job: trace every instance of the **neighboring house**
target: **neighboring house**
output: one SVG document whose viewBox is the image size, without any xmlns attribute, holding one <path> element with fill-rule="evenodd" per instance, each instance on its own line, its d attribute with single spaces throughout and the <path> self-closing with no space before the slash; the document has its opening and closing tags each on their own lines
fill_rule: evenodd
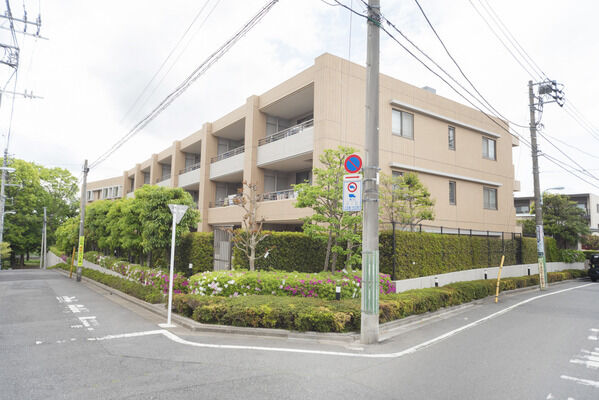
<svg viewBox="0 0 599 400">
<path fill-rule="evenodd" d="M 580 194 L 566 194 L 571 201 L 575 202 L 578 207 L 585 211 L 585 217 L 587 220 L 592 234 L 599 235 L 599 196 L 589 193 L 584 193 Z M 514 197 L 514 205 L 516 209 L 516 218 L 519 219 L 535 218 L 535 214 L 532 212 L 534 203 L 534 196 Z"/>
<path fill-rule="evenodd" d="M 117 197 L 132 197 L 136 189 L 146 184 L 184 188 L 197 202 L 202 221 L 198 227 L 199 231 L 209 231 L 221 226 L 240 225 L 241 209 L 231 203 L 243 181 L 255 183 L 264 197 L 259 209 L 268 229 L 299 229 L 302 218 L 310 214 L 312 210 L 294 208 L 294 184 L 312 180 L 312 169 L 319 166 L 319 157 L 325 149 L 333 149 L 341 145 L 354 147 L 364 159 L 365 100 L 366 68 L 329 54 L 322 54 L 312 66 L 259 96 L 250 96 L 246 103 L 217 120 L 204 123 L 198 131 L 140 162 L 121 176 L 99 182 L 90 182 L 88 188 L 91 193 L 103 192 L 105 187 L 121 187 Z M 417 173 L 435 200 L 435 220 L 425 223 L 452 228 L 513 232 L 519 232 L 514 212 L 513 191 L 519 188 L 519 182 L 515 181 L 512 160 L 512 147 L 518 145 L 518 140 L 497 124 L 507 127 L 506 121 L 493 120 L 476 110 L 435 94 L 434 89 L 416 87 L 382 74 L 380 78 L 379 135 L 381 172 L 389 175 L 412 171 Z"/>
</svg>

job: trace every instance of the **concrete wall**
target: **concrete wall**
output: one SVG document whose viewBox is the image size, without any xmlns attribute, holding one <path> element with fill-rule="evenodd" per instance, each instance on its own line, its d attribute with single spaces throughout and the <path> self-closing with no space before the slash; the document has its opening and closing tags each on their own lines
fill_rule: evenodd
<svg viewBox="0 0 599 400">
<path fill-rule="evenodd" d="M 397 293 L 413 289 L 418 289 L 435 287 L 435 278 L 438 278 L 438 286 L 443 286 L 455 282 L 478 280 L 485 279 L 484 275 L 487 271 L 487 279 L 496 280 L 498 275 L 499 267 L 494 267 L 490 268 L 483 268 L 460 271 L 410 279 L 395 281 Z M 521 265 L 503 266 L 501 278 L 514 277 L 518 277 L 528 275 L 529 269 L 531 275 L 538 274 L 538 264 L 525 264 Z M 547 272 L 554 272 L 569 269 L 577 269 L 581 270 L 585 269 L 584 263 L 574 263 L 552 262 L 547 264 Z"/>
</svg>

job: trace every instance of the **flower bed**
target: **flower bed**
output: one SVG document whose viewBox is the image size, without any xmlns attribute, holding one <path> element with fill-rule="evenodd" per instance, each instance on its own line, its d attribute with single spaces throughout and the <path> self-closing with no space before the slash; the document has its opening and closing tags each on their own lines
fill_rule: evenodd
<svg viewBox="0 0 599 400">
<path fill-rule="evenodd" d="M 361 271 L 350 273 L 345 271 L 313 273 L 309 274 L 305 273 L 278 271 L 258 271 L 252 272 L 245 270 L 237 270 L 233 271 L 219 271 L 199 273 L 190 278 L 189 293 L 205 296 L 233 297 L 255 295 L 296 296 L 335 300 L 336 286 L 341 287 L 341 299 L 359 298 L 361 291 Z M 395 287 L 389 276 L 385 274 L 379 274 L 380 294 L 395 293 Z"/>
</svg>

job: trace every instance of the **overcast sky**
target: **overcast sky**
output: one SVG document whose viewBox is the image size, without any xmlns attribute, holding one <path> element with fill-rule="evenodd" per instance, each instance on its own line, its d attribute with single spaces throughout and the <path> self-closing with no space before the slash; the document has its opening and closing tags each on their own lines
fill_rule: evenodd
<svg viewBox="0 0 599 400">
<path fill-rule="evenodd" d="M 18 35 L 21 55 L 16 92 L 31 91 L 45 99 L 15 99 L 9 152 L 19 158 L 49 166 L 62 166 L 79 177 L 84 158 L 93 161 L 128 131 L 268 1 L 264 0 L 215 0 L 201 1 L 107 0 L 96 2 L 80 0 L 24 1 L 29 20 L 35 19 L 41 10 L 43 40 Z M 566 97 L 595 127 L 599 126 L 599 110 L 597 106 L 599 47 L 599 1 L 558 1 L 536 0 L 419 0 L 442 39 L 478 90 L 505 116 L 517 124 L 528 125 L 528 79 L 534 79 L 518 65 L 485 24 L 472 5 L 483 11 L 481 2 L 489 4 L 540 68 L 552 79 L 565 84 Z M 161 115 L 88 176 L 92 181 L 117 175 L 199 129 L 204 122 L 214 120 L 243 104 L 249 95 L 262 93 L 311 65 L 318 56 L 326 51 L 363 65 L 366 57 L 365 21 L 339 6 L 333 7 L 320 0 L 280 0 L 266 17 Z M 543 116 L 544 133 L 557 139 L 553 142 L 593 175 L 599 176 L 599 142 L 555 104 L 547 104 Z M 382 0 L 382 11 L 400 30 L 458 79 L 459 75 L 412 0 Z M 381 37 L 381 72 L 417 86 L 433 86 L 438 94 L 463 103 L 462 99 L 383 33 Z M 597 188 L 574 177 L 541 158 L 541 188 L 564 186 L 566 192 L 599 192 Z M 524 144 L 512 151 L 516 179 L 522 181 L 522 195 L 532 193 L 530 150 Z M 135 101 L 203 7 L 196 21 L 139 103 Z M 6 141 L 11 104 L 9 97 L 3 96 L 0 111 L 0 128 Z M 576 169 L 580 168 L 540 138 L 540 149 Z M 11 1 L 13 15 L 22 19 L 24 2 Z M 360 12 L 365 10 L 360 0 L 343 0 Z M 1 66 L 3 83 L 9 79 L 9 67 Z M 1 30 L 2 43 L 10 43 L 9 32 Z M 514 126 L 516 131 L 528 138 L 528 129 Z M 599 187 L 599 181 L 587 175 L 586 180 Z M 10 80 L 6 90 L 12 90 L 14 80 Z"/>
</svg>

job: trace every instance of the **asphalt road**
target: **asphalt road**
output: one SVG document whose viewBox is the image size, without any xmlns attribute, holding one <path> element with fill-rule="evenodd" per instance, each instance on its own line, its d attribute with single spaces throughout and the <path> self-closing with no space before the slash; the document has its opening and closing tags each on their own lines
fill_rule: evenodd
<svg viewBox="0 0 599 400">
<path fill-rule="evenodd" d="M 402 328 L 400 334 L 377 345 L 364 347 L 358 343 L 317 343 L 307 340 L 192 333 L 180 327 L 166 331 L 158 327 L 160 318 L 107 292 L 67 278 L 55 271 L 22 270 L 0 272 L 0 399 L 417 399 L 599 399 L 599 285 L 584 281 L 570 282 L 554 286 L 544 293 L 536 290 L 502 296 L 499 304 L 487 301 Z"/>
</svg>

